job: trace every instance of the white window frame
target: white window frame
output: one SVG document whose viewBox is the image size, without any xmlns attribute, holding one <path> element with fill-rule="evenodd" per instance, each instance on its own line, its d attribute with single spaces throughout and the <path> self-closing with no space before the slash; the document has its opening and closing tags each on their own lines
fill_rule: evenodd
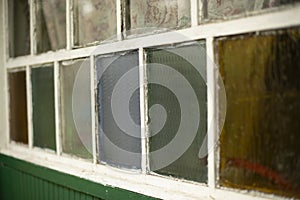
<svg viewBox="0 0 300 200">
<path fill-rule="evenodd" d="M 139 76 L 141 85 L 146 85 L 145 58 L 144 49 L 152 47 L 199 40 L 205 40 L 208 60 L 215 59 L 214 44 L 214 38 L 253 32 L 287 28 L 300 25 L 300 4 L 284 6 L 266 11 L 260 11 L 255 15 L 249 14 L 245 17 L 240 18 L 236 17 L 232 20 L 198 25 L 198 6 L 202 7 L 201 1 L 191 0 L 191 27 L 181 30 L 176 30 L 123 40 L 121 36 L 121 0 L 116 0 L 117 9 L 117 41 L 110 43 L 76 49 L 72 49 L 74 39 L 73 34 L 73 19 L 72 0 L 66 0 L 66 22 L 67 44 L 66 49 L 36 55 L 36 44 L 34 28 L 36 18 L 30 13 L 30 22 L 31 48 L 30 55 L 9 59 L 8 50 L 7 0 L 2 0 L 2 12 L 4 41 L 3 47 L 4 65 L 4 71 L 3 75 L 5 82 L 4 88 L 5 106 L 5 123 L 4 132 L 1 132 L 1 139 L 5 138 L 5 142 L 0 143 L 0 152 L 4 154 L 36 164 L 102 184 L 120 188 L 159 198 L 168 199 L 251 199 L 259 200 L 268 199 L 285 199 L 285 198 L 255 191 L 250 191 L 217 187 L 218 173 L 219 149 L 215 147 L 208 157 L 208 184 L 172 178 L 155 174 L 148 174 L 149 162 L 147 155 L 142 157 L 142 172 L 130 171 L 99 164 L 96 148 L 97 126 L 97 119 L 95 95 L 96 88 L 95 65 L 95 56 L 103 54 L 132 50 L 139 50 Z M 61 141 L 60 113 L 59 80 L 59 61 L 75 59 L 84 57 L 90 58 L 91 90 L 93 162 L 89 162 L 85 160 L 62 154 Z M 32 66 L 46 63 L 54 63 L 56 135 L 56 154 L 33 146 L 31 87 L 30 75 Z M 10 141 L 9 130 L 8 82 L 7 77 L 8 70 L 16 69 L 25 66 L 27 85 L 28 111 L 28 132 L 29 142 L 28 146 L 18 144 Z M 208 145 L 215 144 L 217 127 L 217 106 L 215 90 L 209 91 L 210 95 L 208 99 L 208 119 L 213 118 L 212 124 L 207 124 L 213 127 L 208 134 Z M 147 128 L 145 123 L 147 100 L 145 93 L 145 87 L 140 87 L 141 130 L 142 138 L 142 154 L 149 152 L 147 141 Z M 208 88 L 216 88 L 217 66 L 207 60 L 207 82 Z M 35 0 L 31 0 L 30 8 L 32 14 L 35 9 Z"/>
</svg>

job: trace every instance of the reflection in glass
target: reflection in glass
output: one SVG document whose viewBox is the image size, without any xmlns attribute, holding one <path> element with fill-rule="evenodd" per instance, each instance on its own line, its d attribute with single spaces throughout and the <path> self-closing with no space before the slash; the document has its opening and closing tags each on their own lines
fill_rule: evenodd
<svg viewBox="0 0 300 200">
<path fill-rule="evenodd" d="M 102 41 L 109 39 L 116 34 L 116 0 L 74 0 L 75 14 L 75 18 L 77 22 L 75 25 L 75 33 L 76 45 L 83 45 L 95 42 Z"/>
<path fill-rule="evenodd" d="M 97 90 L 98 114 L 100 154 L 100 161 L 115 166 L 134 169 L 140 169 L 141 165 L 141 151 L 140 114 L 139 91 L 138 52 L 130 52 L 123 55 L 108 56 L 98 57 L 96 64 L 97 68 Z"/>
<path fill-rule="evenodd" d="M 207 8 L 207 13 L 205 17 L 209 18 L 210 19 L 215 19 L 227 17 L 244 13 L 250 11 L 260 10 L 275 7 L 286 4 L 297 2 L 299 2 L 299 0 L 205 0 L 204 3 L 204 9 Z"/>
<path fill-rule="evenodd" d="M 132 30 L 139 28 L 181 28 L 186 27 L 190 25 L 190 1 L 174 0 L 143 0 L 145 1 L 137 0 L 130 0 L 130 25 Z"/>
<path fill-rule="evenodd" d="M 207 182 L 207 154 L 200 156 L 202 144 L 205 150 L 208 145 L 203 141 L 207 131 L 207 113 L 206 62 L 205 45 L 202 41 L 200 44 L 196 45 L 166 49 L 155 49 L 147 51 L 147 73 L 148 81 L 157 80 L 152 83 L 148 84 L 148 107 L 149 119 L 148 123 L 150 138 L 149 137 L 150 159 L 150 171 L 160 165 L 161 161 L 155 157 L 152 157 L 151 152 L 161 151 L 169 145 L 176 143 L 175 147 L 167 152 L 171 155 L 183 147 L 184 149 L 180 154 L 178 159 L 171 162 L 165 167 L 155 170 L 156 173 L 202 182 Z M 180 134 L 184 134 L 182 140 L 177 138 Z M 191 138 L 190 142 L 188 142 L 186 146 L 184 140 Z M 165 155 L 163 159 L 168 159 L 169 155 Z M 193 116 L 199 116 L 198 120 Z M 176 75 L 181 74 L 181 78 Z M 194 94 L 195 99 L 191 98 Z M 187 94 L 184 92 L 191 91 Z M 172 71 L 166 71 L 167 69 Z M 187 85 L 190 85 L 187 89 Z"/>
<path fill-rule="evenodd" d="M 25 0 L 8 0 L 8 4 L 9 24 L 8 22 L 9 30 L 9 53 L 11 57 L 14 57 L 26 55 L 30 54 L 30 35 L 29 16 L 30 18 L 29 11 L 29 1 Z"/>
<path fill-rule="evenodd" d="M 8 78 L 9 76 L 9 91 L 10 97 L 9 95 L 10 103 L 9 101 L 10 108 L 10 139 L 14 141 L 23 143 L 28 144 L 28 140 L 27 117 L 27 108 L 26 85 L 26 75 L 25 71 L 18 71 L 20 72 L 15 72 L 9 73 Z"/>
<path fill-rule="evenodd" d="M 41 0 L 37 0 L 36 9 L 37 14 L 36 18 L 37 24 L 37 49 L 38 53 L 44 52 L 50 50 L 55 50 L 62 49 L 66 47 L 66 0 L 53 0 L 49 1 Z"/>
<path fill-rule="evenodd" d="M 75 61 L 65 61 L 61 63 L 61 103 L 62 125 L 62 144 L 63 152 L 68 153 L 79 156 L 85 158 L 92 158 L 92 144 L 91 115 L 90 82 L 90 73 L 89 60 L 79 60 Z"/>
<path fill-rule="evenodd" d="M 299 132 L 300 128 L 300 65 L 299 61 L 300 55 L 300 29 L 291 29 L 251 36 L 235 37 L 217 41 L 221 76 L 225 85 L 227 100 L 227 115 L 221 137 L 221 150 L 220 177 L 221 185 L 231 187 L 253 189 L 300 198 L 300 136 Z"/>
<path fill-rule="evenodd" d="M 52 66 L 48 66 L 46 67 L 32 68 L 31 78 L 32 84 L 32 92 L 33 114 L 33 130 L 34 146 L 45 148 L 48 148 L 54 150 L 56 149 L 55 140 L 55 120 L 54 97 L 54 72 Z"/>
</svg>

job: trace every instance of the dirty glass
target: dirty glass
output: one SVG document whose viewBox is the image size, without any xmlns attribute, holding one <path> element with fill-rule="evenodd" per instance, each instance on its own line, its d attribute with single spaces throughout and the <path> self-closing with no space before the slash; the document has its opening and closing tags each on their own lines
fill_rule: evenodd
<svg viewBox="0 0 300 200">
<path fill-rule="evenodd" d="M 75 16 L 75 45 L 80 45 L 80 46 L 92 43 L 111 39 L 116 33 L 116 25 L 117 21 L 116 16 L 116 0 L 75 0 L 74 2 L 75 12 L 74 10 Z"/>
<path fill-rule="evenodd" d="M 92 141 L 91 118 L 91 111 L 90 74 L 89 59 L 83 60 L 67 61 L 63 61 L 61 64 L 61 112 L 62 119 L 61 121 L 62 129 L 62 146 L 63 152 L 75 155 L 80 157 L 87 158 L 92 158 Z"/>
<path fill-rule="evenodd" d="M 9 97 L 10 119 L 9 117 L 10 123 L 10 139 L 14 141 L 19 142 L 26 144 L 28 144 L 28 140 L 27 117 L 27 108 L 26 85 L 26 75 L 25 71 L 20 71 L 18 72 L 13 72 L 8 74 L 9 82 Z"/>
<path fill-rule="evenodd" d="M 29 21 L 30 17 L 29 12 L 29 5 L 28 0 L 9 0 L 8 3 L 8 15 L 9 21 L 8 25 L 9 29 L 9 53 L 11 57 L 14 57 L 26 55 L 30 54 L 30 28 Z"/>
<path fill-rule="evenodd" d="M 212 19 L 217 19 L 229 17 L 235 15 L 242 14 L 246 12 L 252 11 L 256 11 L 269 8 L 276 7 L 287 4 L 297 2 L 299 2 L 299 0 L 205 0 L 203 4 L 204 5 L 203 10 L 203 14 L 205 18 Z"/>
<path fill-rule="evenodd" d="M 181 28 L 189 26 L 191 21 L 190 12 L 190 1 L 176 0 L 143 0 L 145 1 L 137 0 L 128 0 L 129 4 L 128 19 L 129 26 L 132 31 L 136 29 L 145 29 L 144 32 L 148 32 L 146 28 L 150 28 L 149 31 L 153 28 L 157 30 L 157 29 L 162 28 Z"/>
<path fill-rule="evenodd" d="M 207 144 L 204 139 L 207 131 L 207 107 L 206 66 L 205 43 L 201 42 L 198 44 L 182 47 L 159 49 L 152 49 L 147 51 L 147 63 L 148 99 L 148 119 L 147 123 L 149 128 L 150 170 L 160 174 L 172 176 L 178 178 L 183 178 L 200 182 L 207 182 Z M 164 167 L 161 163 L 166 162 Z"/>
<path fill-rule="evenodd" d="M 46 67 L 32 68 L 31 72 L 32 92 L 33 114 L 33 135 L 34 141 L 33 140 L 34 146 L 44 148 L 48 148 L 54 150 L 56 149 L 55 142 L 55 120 L 54 97 L 54 72 L 52 66 L 44 66 Z"/>
<path fill-rule="evenodd" d="M 140 107 L 139 98 L 140 100 L 139 86 L 138 53 L 135 51 L 122 54 L 109 56 L 102 56 L 98 57 L 96 62 L 97 72 L 97 92 L 99 139 L 100 162 L 123 168 L 140 169 L 141 165 L 141 158 Z"/>
<path fill-rule="evenodd" d="M 252 35 L 238 36 L 216 41 L 221 76 L 225 86 L 227 101 L 227 112 L 224 126 L 222 131 L 221 138 L 220 183 L 223 186 L 247 189 L 256 189 L 265 192 L 300 198 L 300 192 L 300 136 L 299 132 L 300 128 L 300 61 L 300 28 L 294 29 L 277 31 Z"/>
<path fill-rule="evenodd" d="M 40 53 L 45 52 L 51 50 L 55 50 L 62 49 L 66 47 L 66 0 L 53 0 L 49 1 L 41 0 L 37 0 L 36 5 L 36 25 L 37 47 L 37 52 Z"/>
</svg>

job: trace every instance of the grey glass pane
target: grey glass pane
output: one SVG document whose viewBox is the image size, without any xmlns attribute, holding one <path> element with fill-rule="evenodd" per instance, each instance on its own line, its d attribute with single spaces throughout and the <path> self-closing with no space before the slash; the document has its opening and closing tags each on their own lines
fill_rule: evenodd
<svg viewBox="0 0 300 200">
<path fill-rule="evenodd" d="M 71 154 L 85 158 L 92 158 L 92 140 L 91 117 L 91 97 L 90 88 L 90 64 L 88 59 L 85 60 L 67 61 L 61 62 L 61 99 L 62 129 L 62 144 L 63 152 Z"/>
<path fill-rule="evenodd" d="M 99 57 L 96 62 L 97 68 L 97 93 L 99 127 L 100 161 L 115 166 L 128 168 L 139 169 L 141 165 L 141 149 L 140 126 L 140 117 L 139 88 L 138 56 L 138 52 L 130 52 L 123 55 L 119 55 L 104 57 Z"/>
<path fill-rule="evenodd" d="M 47 67 L 32 68 L 31 76 L 32 84 L 32 91 L 33 113 L 33 128 L 34 146 L 42 147 L 43 148 L 47 148 L 55 150 L 56 149 L 55 140 L 55 120 L 54 97 L 54 75 L 53 66 Z"/>
<path fill-rule="evenodd" d="M 162 174 L 202 182 L 207 182 L 207 145 L 204 139 L 207 131 L 207 113 L 206 62 L 205 45 L 202 41 L 200 44 L 189 46 L 164 49 L 155 49 L 147 51 L 147 64 L 148 92 L 148 124 L 150 135 L 149 141 L 150 149 L 150 170 Z M 161 166 L 161 163 L 167 161 L 166 166 Z M 171 144 L 175 144 L 172 148 L 168 148 Z M 154 153 L 160 151 L 160 156 Z M 172 159 L 169 159 L 178 153 L 180 153 Z"/>
<path fill-rule="evenodd" d="M 186 27 L 190 25 L 190 1 L 176 0 L 143 0 L 145 1 L 137 0 L 129 0 L 129 12 L 130 18 L 129 16 L 130 29 L 134 30 L 140 28 L 155 28 L 156 30 L 159 28 L 181 28 Z"/>
<path fill-rule="evenodd" d="M 51 50 L 56 50 L 61 49 L 66 47 L 66 0 L 37 0 L 36 5 L 36 22 L 37 29 L 36 27 L 37 37 L 37 49 L 38 53 L 45 52 Z"/>
<path fill-rule="evenodd" d="M 25 71 L 19 71 L 21 72 L 17 72 L 9 73 L 8 78 L 9 76 L 9 92 L 10 96 L 9 97 L 10 101 L 9 103 L 10 113 L 9 111 L 10 117 L 10 139 L 14 141 L 23 143 L 28 144 L 27 113 L 27 108 L 26 85 L 26 75 Z"/>
<path fill-rule="evenodd" d="M 295 2 L 299 2 L 299 0 L 208 0 L 204 1 L 207 7 L 207 15 L 206 17 L 210 19 L 215 19 L 227 17 L 244 13 L 248 11 L 252 11 L 265 9 L 275 7 L 286 4 L 294 3 Z"/>
<path fill-rule="evenodd" d="M 221 136 L 220 185 L 229 187 L 258 190 L 296 198 L 300 198 L 300 136 L 299 132 L 300 128 L 300 78 L 300 28 L 296 29 L 283 30 L 266 33 L 232 37 L 217 41 L 221 76 L 225 85 L 227 100 L 227 110 L 225 123 Z"/>
<path fill-rule="evenodd" d="M 30 53 L 30 36 L 29 15 L 29 5 L 28 0 L 9 0 L 8 2 L 9 22 L 8 27 L 9 25 L 9 52 L 11 57 L 14 57 L 26 55 Z"/>
<path fill-rule="evenodd" d="M 117 21 L 116 16 L 116 0 L 74 0 L 75 14 L 75 18 L 77 22 L 75 25 L 75 40 L 76 45 L 80 45 L 80 46 L 91 43 L 99 41 L 103 41 L 109 39 L 116 34 L 117 27 L 116 25 Z"/>
</svg>

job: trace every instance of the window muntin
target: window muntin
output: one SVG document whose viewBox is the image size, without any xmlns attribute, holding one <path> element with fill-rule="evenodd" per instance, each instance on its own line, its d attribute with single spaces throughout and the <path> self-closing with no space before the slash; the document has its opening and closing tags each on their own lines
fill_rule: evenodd
<svg viewBox="0 0 300 200">
<path fill-rule="evenodd" d="M 299 198 L 299 183 L 300 179 L 299 172 L 300 167 L 299 162 L 300 144 L 299 131 L 300 127 L 299 123 L 300 117 L 298 110 L 300 109 L 300 83 L 299 79 L 300 73 L 299 57 L 300 53 L 300 32 L 298 28 L 254 35 L 236 36 L 225 39 L 221 39 L 217 41 L 220 70 L 225 86 L 227 98 L 227 114 L 221 137 L 221 143 L 220 182 L 222 186 L 240 188 L 255 189 Z"/>
<path fill-rule="evenodd" d="M 55 119 L 54 96 L 54 71 L 53 66 L 49 65 L 48 66 L 38 67 L 31 68 L 32 97 L 33 113 L 33 145 L 38 147 L 51 149 L 56 151 L 55 132 Z"/>
<path fill-rule="evenodd" d="M 13 141 L 28 144 L 28 129 L 27 122 L 28 124 L 27 117 L 27 103 L 26 80 L 26 75 L 25 71 L 18 71 L 16 72 L 10 72 L 8 75 L 9 82 L 9 86 L 10 106 L 9 104 L 10 112 L 10 139 Z"/>
</svg>

